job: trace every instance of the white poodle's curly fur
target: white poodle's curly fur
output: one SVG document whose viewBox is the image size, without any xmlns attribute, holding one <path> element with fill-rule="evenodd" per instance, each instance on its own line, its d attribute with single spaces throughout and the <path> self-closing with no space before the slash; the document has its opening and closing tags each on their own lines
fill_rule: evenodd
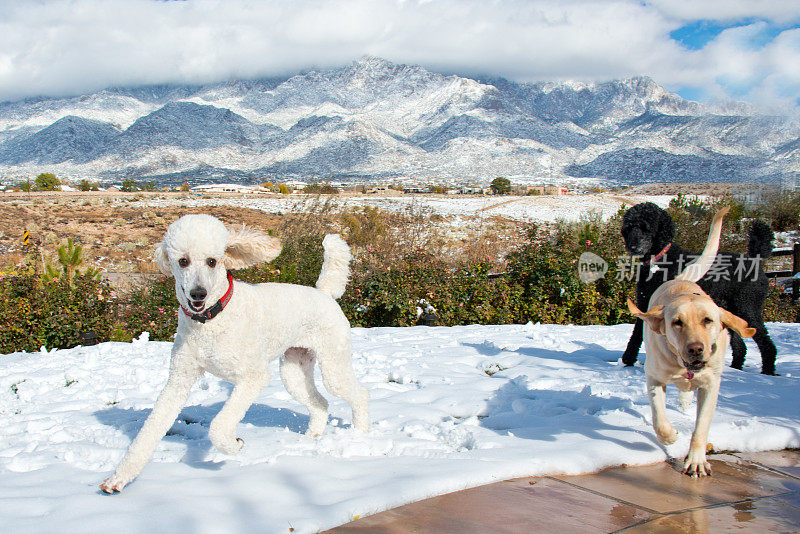
<svg viewBox="0 0 800 534">
<path fill-rule="evenodd" d="M 194 383 L 206 370 L 234 384 L 231 396 L 210 424 L 209 438 L 218 449 L 229 454 L 237 453 L 244 443 L 236 437 L 236 427 L 249 407 L 270 378 L 269 362 L 281 356 L 280 374 L 287 391 L 309 409 L 310 417 L 307 436 L 319 436 L 327 424 L 327 402 L 314 385 L 314 360 L 318 362 L 326 390 L 350 403 L 353 413 L 353 427 L 365 433 L 369 426 L 369 394 L 357 381 L 351 363 L 350 324 L 335 300 L 343 294 L 349 275 L 350 249 L 340 236 L 331 234 L 324 238 L 324 264 L 315 288 L 279 283 L 251 284 L 235 281 L 232 297 L 222 312 L 204 324 L 179 311 L 178 329 L 173 346 L 168 380 L 151 413 L 112 476 L 103 482 L 100 489 L 109 493 L 119 491 L 139 474 L 182 408 Z M 217 219 L 208 215 L 186 215 L 170 225 L 162 243 L 156 246 L 156 262 L 164 273 L 175 277 L 175 292 L 180 305 L 190 313 L 202 313 L 214 305 L 228 290 L 227 269 L 238 269 L 276 258 L 282 249 L 278 239 L 244 227 L 232 233 Z"/>
</svg>

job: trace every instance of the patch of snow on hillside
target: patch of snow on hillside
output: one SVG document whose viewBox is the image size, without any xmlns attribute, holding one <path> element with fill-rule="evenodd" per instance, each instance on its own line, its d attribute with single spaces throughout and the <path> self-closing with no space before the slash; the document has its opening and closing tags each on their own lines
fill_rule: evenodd
<svg viewBox="0 0 800 534">
<path fill-rule="evenodd" d="M 654 202 L 665 209 L 673 197 L 666 195 L 623 197 L 615 194 L 590 195 L 474 196 L 450 195 L 445 196 L 411 195 L 386 197 L 374 196 L 333 196 L 332 209 L 343 210 L 368 206 L 391 212 L 427 212 L 447 217 L 470 217 L 487 218 L 498 216 L 521 221 L 554 222 L 561 220 L 568 221 L 579 221 L 588 214 L 598 214 L 604 219 L 611 217 L 622 207 L 645 201 Z M 150 207 L 161 206 L 209 207 L 220 206 L 244 207 L 271 213 L 305 213 L 317 200 L 313 197 L 271 197 L 255 196 L 246 198 L 168 198 L 143 200 L 137 204 Z"/>
</svg>

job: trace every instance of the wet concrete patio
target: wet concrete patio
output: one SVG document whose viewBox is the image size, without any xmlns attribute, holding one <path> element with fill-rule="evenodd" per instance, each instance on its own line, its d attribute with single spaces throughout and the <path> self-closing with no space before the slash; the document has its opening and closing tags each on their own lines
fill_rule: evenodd
<svg viewBox="0 0 800 534">
<path fill-rule="evenodd" d="M 674 461 L 639 467 L 617 467 L 586 475 L 519 478 L 426 499 L 359 519 L 326 532 L 332 534 L 363 533 L 434 533 L 445 534 L 555 532 L 559 534 L 597 532 L 651 533 L 800 532 L 800 451 L 784 451 L 754 453 L 716 454 L 710 456 L 713 477 L 691 478 L 679 472 L 683 462 Z"/>
</svg>

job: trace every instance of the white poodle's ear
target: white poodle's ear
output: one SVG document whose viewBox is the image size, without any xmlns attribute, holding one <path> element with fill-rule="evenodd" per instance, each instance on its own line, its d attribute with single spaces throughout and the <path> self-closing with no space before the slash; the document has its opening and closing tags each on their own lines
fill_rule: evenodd
<svg viewBox="0 0 800 534">
<path fill-rule="evenodd" d="M 163 242 L 156 245 L 154 251 L 154 258 L 160 271 L 164 274 L 168 276 L 172 276 L 171 265 L 167 254 Z"/>
<path fill-rule="evenodd" d="M 235 270 L 245 268 L 259 263 L 273 261 L 280 253 L 282 248 L 279 239 L 242 225 L 241 229 L 230 233 L 225 252 L 224 261 L 226 268 Z"/>
</svg>

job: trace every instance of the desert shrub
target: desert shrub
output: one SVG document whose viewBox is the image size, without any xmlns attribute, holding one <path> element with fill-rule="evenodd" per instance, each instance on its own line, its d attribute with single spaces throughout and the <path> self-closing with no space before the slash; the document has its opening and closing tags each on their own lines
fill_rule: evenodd
<svg viewBox="0 0 800 534">
<path fill-rule="evenodd" d="M 704 200 L 697 197 L 687 197 L 683 195 L 679 195 L 671 201 L 667 210 L 673 220 L 675 227 L 675 241 L 690 250 L 700 253 L 705 246 L 713 217 L 718 210 L 726 206 L 730 208 L 729 213 L 725 216 L 719 249 L 734 252 L 745 252 L 747 248 L 748 234 L 748 229 L 743 220 L 747 213 L 743 203 L 731 197 L 724 197 Z"/>
<path fill-rule="evenodd" d="M 387 216 L 378 208 L 366 206 L 360 209 L 356 209 L 345 212 L 342 216 L 342 221 L 348 232 L 348 241 L 351 246 L 362 247 L 375 246 L 379 240 L 383 239 L 387 232 Z"/>
<path fill-rule="evenodd" d="M 781 191 L 783 192 L 767 195 L 764 202 L 757 207 L 756 212 L 757 215 L 771 222 L 772 230 L 779 231 L 785 231 L 796 230 L 800 224 L 800 192 L 792 191 Z"/>
</svg>

